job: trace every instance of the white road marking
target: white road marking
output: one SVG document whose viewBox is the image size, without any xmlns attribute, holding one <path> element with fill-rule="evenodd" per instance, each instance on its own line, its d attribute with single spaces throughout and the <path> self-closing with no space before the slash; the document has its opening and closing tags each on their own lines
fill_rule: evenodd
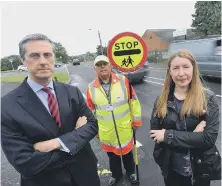
<svg viewBox="0 0 222 186">
<path fill-rule="evenodd" d="M 147 67 L 150 68 L 153 70 L 166 70 L 166 68 L 159 68 L 151 67 Z"/>
<path fill-rule="evenodd" d="M 161 83 L 155 82 L 147 80 L 143 80 L 150 83 L 158 84 L 159 85 L 164 85 Z"/>
<path fill-rule="evenodd" d="M 78 81 L 83 80 L 81 79 L 83 78 L 78 75 L 70 75 L 74 78 L 72 79 L 75 79 L 75 81 Z"/>
<path fill-rule="evenodd" d="M 67 65 L 65 65 L 66 70 L 68 74 L 69 77 L 70 75 L 70 74 L 68 70 Z"/>
<path fill-rule="evenodd" d="M 218 97 L 222 98 L 222 96 L 220 95 L 215 95 Z"/>
<path fill-rule="evenodd" d="M 152 77 L 144 76 L 144 77 L 152 79 L 163 80 L 164 80 L 166 79 Z"/>
<path fill-rule="evenodd" d="M 140 142 L 136 140 L 136 147 L 138 148 L 142 146 L 143 146 Z"/>
<path fill-rule="evenodd" d="M 87 64 L 85 64 L 83 65 L 90 68 L 94 68 L 94 67 Z"/>
</svg>

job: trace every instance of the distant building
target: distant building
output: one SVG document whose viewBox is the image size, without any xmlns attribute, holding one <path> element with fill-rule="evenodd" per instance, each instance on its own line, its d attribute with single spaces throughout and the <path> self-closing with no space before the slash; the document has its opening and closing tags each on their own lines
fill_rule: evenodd
<svg viewBox="0 0 222 186">
<path fill-rule="evenodd" d="M 160 30 L 156 29 L 148 29 L 150 30 L 146 30 L 142 37 L 147 45 L 149 53 L 150 52 L 155 51 L 155 50 L 159 51 L 168 49 L 168 47 L 170 42 L 173 38 L 173 31 L 176 29 L 164 29 Z"/>
<path fill-rule="evenodd" d="M 147 46 L 149 55 L 153 55 L 157 56 L 162 59 L 167 58 L 168 54 L 168 49 L 169 45 L 171 42 L 175 42 L 181 40 L 190 39 L 194 37 L 195 35 L 192 31 L 191 29 L 187 29 L 187 35 L 185 36 L 181 36 L 173 37 L 173 32 L 177 29 L 147 29 L 143 35 L 142 37 L 144 40 Z"/>
</svg>

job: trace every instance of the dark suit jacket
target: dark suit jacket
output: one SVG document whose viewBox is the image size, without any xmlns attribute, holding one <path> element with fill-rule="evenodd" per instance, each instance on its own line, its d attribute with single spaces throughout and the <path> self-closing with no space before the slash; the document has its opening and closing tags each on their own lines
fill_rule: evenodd
<svg viewBox="0 0 222 186">
<path fill-rule="evenodd" d="M 68 85 L 57 82 L 54 82 L 54 86 L 59 106 L 62 124 L 62 128 L 58 129 L 56 124 L 45 107 L 27 83 L 26 79 L 20 86 L 3 97 L 2 96 L 1 123 L 1 138 L 2 148 L 9 162 L 21 175 L 21 186 L 71 186 L 75 185 L 84 186 L 99 186 L 99 178 L 97 172 L 97 159 L 92 150 L 89 141 L 97 134 L 98 130 L 97 122 L 89 108 L 88 108 L 82 95 L 78 88 L 73 86 Z M 58 150 L 46 153 L 40 152 L 33 149 L 33 144 L 43 141 L 56 138 L 56 136 L 60 138 L 66 146 L 70 149 L 70 153 L 65 152 Z M 77 120 L 81 116 L 87 116 L 87 124 L 75 131 L 75 127 Z"/>
</svg>

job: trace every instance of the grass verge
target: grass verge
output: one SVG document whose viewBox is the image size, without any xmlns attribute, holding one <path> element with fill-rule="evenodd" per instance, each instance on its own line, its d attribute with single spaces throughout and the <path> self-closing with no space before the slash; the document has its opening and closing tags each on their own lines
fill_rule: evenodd
<svg viewBox="0 0 222 186">
<path fill-rule="evenodd" d="M 23 82 L 23 81 L 27 75 L 21 75 L 17 76 L 10 76 L 2 77 L 0 78 L 0 82 L 9 83 L 19 83 Z M 64 83 L 66 83 L 69 79 L 68 75 L 65 71 L 64 73 L 54 73 L 54 81 L 56 76 L 57 81 Z"/>
</svg>

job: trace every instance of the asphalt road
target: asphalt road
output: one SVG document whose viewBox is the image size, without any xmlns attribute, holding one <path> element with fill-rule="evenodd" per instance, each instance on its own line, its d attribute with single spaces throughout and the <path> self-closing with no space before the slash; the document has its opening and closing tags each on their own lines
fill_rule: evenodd
<svg viewBox="0 0 222 186">
<path fill-rule="evenodd" d="M 166 70 L 164 67 L 160 67 L 159 65 L 154 64 L 150 66 L 150 71 L 149 75 L 145 78 L 143 83 L 139 84 L 133 85 L 139 99 L 142 105 L 142 116 L 143 126 L 137 131 L 137 135 L 139 160 L 139 167 L 141 186 L 164 186 L 162 177 L 159 168 L 153 159 L 152 155 L 154 143 L 149 137 L 148 133 L 150 128 L 149 125 L 150 117 L 153 106 L 154 101 L 157 95 L 160 93 L 165 76 Z M 96 75 L 93 69 L 92 63 L 88 62 L 86 63 L 81 63 L 81 65 L 77 66 L 68 65 L 68 69 L 70 74 L 71 80 L 70 84 L 73 85 L 78 86 L 83 94 L 84 95 L 87 87 L 90 82 L 95 79 Z M 99 173 L 101 180 L 101 186 L 107 185 L 110 175 L 107 156 L 101 149 L 98 141 L 95 139 L 91 141 L 93 149 L 99 161 L 98 166 Z M 19 175 L 11 166 L 7 161 L 2 151 L 1 162 L 2 173 L 1 178 L 2 178 L 1 183 L 2 186 L 14 186 L 19 185 Z M 219 81 L 212 80 L 208 80 L 206 83 L 208 87 L 214 91 L 218 97 L 218 104 L 221 105 L 221 85 Z M 2 96 L 11 90 L 18 86 L 18 84 L 1 84 Z M 130 184 L 125 177 L 119 185 L 124 186 L 130 185 Z M 221 148 L 221 133 L 217 140 L 217 145 L 220 150 Z M 217 186 L 221 185 L 221 181 L 215 181 L 210 185 Z"/>
</svg>

